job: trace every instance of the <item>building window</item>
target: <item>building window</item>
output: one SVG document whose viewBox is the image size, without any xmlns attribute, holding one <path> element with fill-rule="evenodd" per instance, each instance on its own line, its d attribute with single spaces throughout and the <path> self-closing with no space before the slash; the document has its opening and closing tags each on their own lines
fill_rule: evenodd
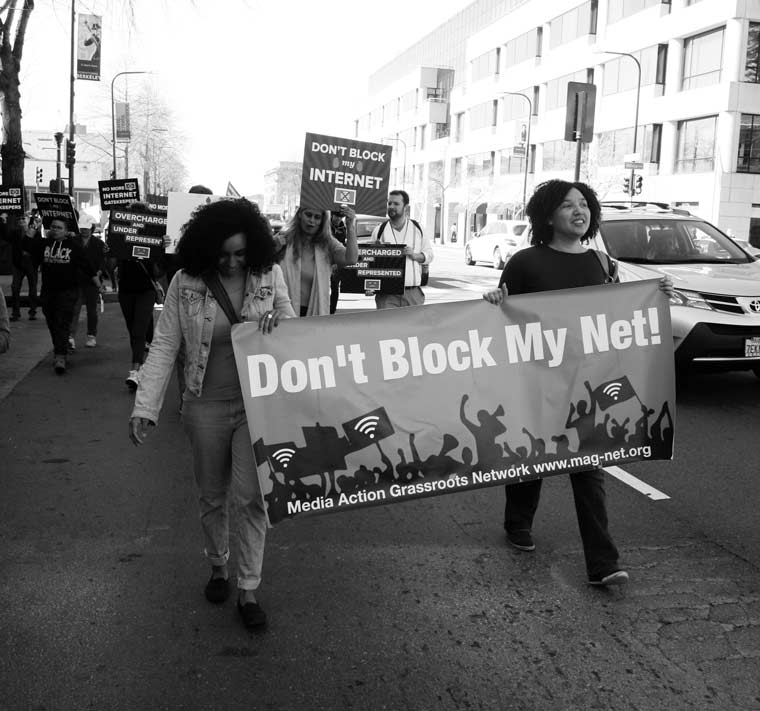
<svg viewBox="0 0 760 711">
<path fill-rule="evenodd" d="M 713 30 L 684 40 L 684 53 L 682 90 L 688 90 L 714 84 L 720 82 L 724 37 L 724 27 Z"/>
<path fill-rule="evenodd" d="M 625 155 L 633 152 L 633 126 L 601 133 L 596 138 L 598 164 L 603 167 L 622 167 L 625 161 Z M 641 152 L 643 162 L 659 163 L 662 125 L 658 124 L 639 126 L 637 137 L 637 152 Z"/>
<path fill-rule="evenodd" d="M 638 71 L 636 64 L 630 57 L 621 56 L 604 63 L 602 90 L 603 96 L 637 89 Z M 641 67 L 641 86 L 664 83 L 667 54 L 667 45 L 653 45 L 642 50 L 631 54 L 638 60 Z"/>
<path fill-rule="evenodd" d="M 565 170 L 574 168 L 577 147 L 575 143 L 562 140 L 557 140 L 544 143 L 543 148 L 543 162 L 542 166 L 544 171 L 550 171 Z M 583 149 L 586 148 L 584 143 Z"/>
<path fill-rule="evenodd" d="M 760 173 L 760 115 L 748 114 L 742 114 L 740 126 L 738 155 L 737 168 L 737 172 L 750 173 Z"/>
<path fill-rule="evenodd" d="M 462 157 L 452 158 L 451 168 L 451 172 L 450 181 L 452 186 L 460 186 L 462 179 Z"/>
<path fill-rule="evenodd" d="M 596 10 L 597 4 L 596 0 L 591 0 L 555 18 L 549 22 L 550 30 L 550 50 L 583 36 L 596 34 Z"/>
<path fill-rule="evenodd" d="M 678 140 L 676 166 L 676 172 L 702 172 L 712 170 L 714 165 L 715 134 L 717 121 L 717 116 L 679 122 L 678 129 Z"/>
<path fill-rule="evenodd" d="M 403 95 L 400 99 L 400 112 L 403 113 L 410 111 L 416 110 L 417 106 L 417 90 L 415 89 L 410 91 Z"/>
<path fill-rule="evenodd" d="M 507 42 L 504 47 L 504 68 L 506 69 L 520 63 L 536 57 L 540 56 L 539 37 L 539 29 L 533 29 Z"/>
<path fill-rule="evenodd" d="M 505 95 L 502 99 L 502 121 L 506 122 L 520 119 L 524 120 L 528 114 L 529 110 L 529 104 L 531 89 L 526 89 L 516 94 L 522 94 L 524 98 L 518 95 L 512 94 Z"/>
<path fill-rule="evenodd" d="M 448 137 L 450 134 L 450 128 L 448 123 L 434 123 L 433 126 L 433 135 L 432 139 L 435 140 Z"/>
<path fill-rule="evenodd" d="M 498 74 L 498 51 L 494 49 L 483 54 L 471 61 L 471 81 L 477 81 L 484 78 Z"/>
<path fill-rule="evenodd" d="M 489 178 L 494 176 L 494 160 L 495 156 L 494 152 L 484 152 L 467 156 L 467 178 Z"/>
<path fill-rule="evenodd" d="M 647 8 L 662 4 L 670 5 L 670 0 L 609 0 L 608 11 L 608 24 L 612 24 L 629 16 L 637 13 Z"/>
<path fill-rule="evenodd" d="M 500 151 L 499 172 L 502 175 L 517 174 L 523 174 L 525 170 L 525 156 L 514 156 L 511 149 L 507 149 Z"/>
<path fill-rule="evenodd" d="M 471 130 L 477 130 L 486 127 L 495 125 L 495 105 L 497 105 L 497 100 L 481 103 L 469 109 L 469 126 Z"/>
<path fill-rule="evenodd" d="M 746 60 L 744 81 L 755 83 L 760 83 L 760 23 L 750 21 L 748 31 Z"/>
<path fill-rule="evenodd" d="M 587 82 L 588 76 L 587 70 L 583 69 L 547 82 L 545 106 L 547 111 L 552 110 L 566 106 L 567 98 L 567 88 L 568 82 L 579 82 L 583 83 Z"/>
<path fill-rule="evenodd" d="M 455 115 L 455 131 L 454 138 L 455 142 L 461 142 L 463 139 L 463 137 L 464 111 Z"/>
</svg>

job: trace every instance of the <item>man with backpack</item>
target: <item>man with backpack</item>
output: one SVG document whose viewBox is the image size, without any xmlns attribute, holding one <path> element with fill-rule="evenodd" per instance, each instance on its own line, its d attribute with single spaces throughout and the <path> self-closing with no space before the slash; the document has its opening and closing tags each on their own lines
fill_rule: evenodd
<svg viewBox="0 0 760 711">
<path fill-rule="evenodd" d="M 404 294 L 377 293 L 375 297 L 377 309 L 422 305 L 425 301 L 425 295 L 421 288 L 422 278 L 422 265 L 431 263 L 433 256 L 432 244 L 424 234 L 420 224 L 409 217 L 409 194 L 403 190 L 391 190 L 388 197 L 387 208 L 388 220 L 384 221 L 374 229 L 372 236 L 373 241 L 391 244 L 405 245 L 406 264 Z"/>
</svg>

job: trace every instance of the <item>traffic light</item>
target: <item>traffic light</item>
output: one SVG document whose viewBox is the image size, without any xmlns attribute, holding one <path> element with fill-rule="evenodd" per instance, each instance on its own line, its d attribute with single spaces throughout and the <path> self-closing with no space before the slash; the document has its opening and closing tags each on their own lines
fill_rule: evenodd
<svg viewBox="0 0 760 711">
<path fill-rule="evenodd" d="M 643 186 L 643 176 L 641 175 L 637 175 L 635 179 L 635 194 L 639 194 L 642 192 Z"/>
<path fill-rule="evenodd" d="M 36 170 L 36 183 L 39 184 L 42 182 L 43 176 L 43 169 L 39 167 Z"/>
<path fill-rule="evenodd" d="M 75 158 L 76 144 L 73 142 L 67 140 L 66 145 L 66 160 L 65 164 L 67 168 L 72 167 L 76 162 Z"/>
<path fill-rule="evenodd" d="M 623 188 L 623 192 L 626 194 L 631 194 L 631 188 L 630 177 L 626 176 L 624 179 Z"/>
</svg>

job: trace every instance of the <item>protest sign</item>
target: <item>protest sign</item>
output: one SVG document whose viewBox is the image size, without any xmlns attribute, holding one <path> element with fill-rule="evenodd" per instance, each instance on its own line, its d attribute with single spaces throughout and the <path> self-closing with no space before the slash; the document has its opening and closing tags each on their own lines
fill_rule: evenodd
<svg viewBox="0 0 760 711">
<path fill-rule="evenodd" d="M 392 150 L 389 146 L 343 138 L 306 133 L 300 201 L 301 206 L 330 210 L 339 209 L 341 204 L 348 204 L 359 214 L 384 216 L 386 212 L 386 202 L 389 189 L 390 166 Z"/>
<path fill-rule="evenodd" d="M 166 231 L 166 215 L 156 212 L 135 212 L 116 208 L 111 211 L 109 227 L 108 242 L 109 255 L 121 259 L 131 258 L 144 259 L 155 258 L 164 253 L 164 235 Z"/>
<path fill-rule="evenodd" d="M 102 210 L 109 209 L 115 207 L 125 207 L 134 202 L 139 201 L 139 186 L 137 178 L 126 178 L 122 179 L 118 179 L 98 181 L 98 185 L 100 197 L 100 205 Z"/>
<path fill-rule="evenodd" d="M 19 213 L 23 215 L 24 211 L 23 197 L 24 191 L 22 186 L 12 187 L 6 186 L 0 189 L 0 212 L 13 213 Z"/>
<path fill-rule="evenodd" d="M 389 294 L 403 294 L 406 264 L 406 258 L 404 254 L 404 245 L 371 243 L 359 245 L 358 250 L 359 254 L 357 264 L 344 266 L 341 272 L 341 291 L 345 293 L 360 293 L 371 294 L 377 292 Z"/>
<path fill-rule="evenodd" d="M 671 458 L 675 411 L 673 350 L 668 301 L 653 281 L 512 296 L 498 307 L 481 300 L 354 314 L 280 321 L 276 334 L 264 336 L 253 323 L 233 326 L 232 341 L 262 488 L 271 522 L 315 512 L 338 511 L 521 481 L 635 461 Z"/>
<path fill-rule="evenodd" d="M 168 196 L 148 193 L 145 197 L 145 200 L 150 210 L 155 212 L 159 212 L 166 214 L 168 210 Z"/>
<path fill-rule="evenodd" d="M 77 234 L 79 234 L 78 222 L 70 196 L 66 194 L 50 193 L 34 193 L 34 198 L 43 221 L 43 227 L 47 229 L 53 219 L 57 218 L 62 219 L 67 221 L 70 229 Z"/>
<path fill-rule="evenodd" d="M 228 198 L 226 196 L 190 193 L 169 192 L 168 197 L 167 228 L 166 233 L 170 240 L 166 247 L 166 253 L 174 253 L 181 234 L 182 227 L 190 218 L 193 211 L 201 205 Z"/>
<path fill-rule="evenodd" d="M 77 52 L 77 79 L 84 80 L 99 81 L 101 69 L 101 52 L 102 20 L 101 16 L 89 14 L 78 14 Z"/>
</svg>

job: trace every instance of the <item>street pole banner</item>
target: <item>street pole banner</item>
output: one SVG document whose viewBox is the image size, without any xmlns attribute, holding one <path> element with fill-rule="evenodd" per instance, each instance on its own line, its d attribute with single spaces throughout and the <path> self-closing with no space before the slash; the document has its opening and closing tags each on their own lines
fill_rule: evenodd
<svg viewBox="0 0 760 711">
<path fill-rule="evenodd" d="M 496 307 L 482 300 L 281 321 L 274 333 L 264 336 L 253 322 L 232 326 L 232 340 L 262 491 L 272 523 L 306 514 L 340 511 L 498 485 L 637 461 L 672 458 L 675 414 L 674 361 L 668 302 L 655 280 L 515 296 Z"/>
<path fill-rule="evenodd" d="M 116 207 L 125 207 L 134 202 L 139 201 L 139 184 L 137 178 L 124 178 L 101 181 L 98 181 L 98 186 L 100 197 L 100 205 L 102 210 L 110 209 Z"/>
<path fill-rule="evenodd" d="M 101 16 L 86 14 L 78 14 L 77 68 L 77 79 L 99 81 L 101 68 L 101 38 L 102 20 Z"/>
<path fill-rule="evenodd" d="M 121 259 L 133 258 L 142 259 L 156 258 L 164 254 L 164 235 L 166 231 L 167 220 L 166 215 L 155 212 L 136 212 L 120 209 L 112 209 L 110 215 L 110 220 L 107 240 L 109 255 Z"/>
<path fill-rule="evenodd" d="M 150 210 L 156 212 L 160 212 L 166 215 L 168 208 L 168 196 L 148 193 L 145 197 L 145 200 Z"/>
<path fill-rule="evenodd" d="M 115 112 L 115 135 L 116 141 L 127 142 L 131 141 L 131 132 L 129 106 L 128 102 L 114 102 Z"/>
<path fill-rule="evenodd" d="M 47 229 L 53 219 L 60 218 L 68 221 L 71 230 L 79 235 L 78 220 L 69 194 L 47 193 L 34 193 L 34 198 L 42 218 L 44 228 Z"/>
<path fill-rule="evenodd" d="M 0 212 L 11 213 L 24 213 L 24 191 L 22 186 L 11 187 L 6 186 L 0 189 Z"/>
<path fill-rule="evenodd" d="M 190 218 L 194 210 L 201 205 L 228 198 L 226 196 L 191 193 L 168 192 L 167 227 L 166 234 L 168 238 L 166 249 L 166 253 L 174 253 L 181 234 L 182 227 Z"/>
<path fill-rule="evenodd" d="M 359 245 L 358 250 L 359 254 L 357 264 L 341 267 L 341 291 L 347 293 L 363 293 L 369 295 L 378 292 L 389 294 L 403 294 L 406 264 L 406 258 L 404 254 L 405 245 L 371 243 Z"/>
<path fill-rule="evenodd" d="M 319 209 L 334 210 L 345 204 L 350 206 L 359 214 L 382 216 L 386 215 L 386 205 L 389 188 L 390 167 L 392 148 L 385 145 L 329 136 L 307 133 L 305 141 L 300 201 L 301 206 Z"/>
</svg>

